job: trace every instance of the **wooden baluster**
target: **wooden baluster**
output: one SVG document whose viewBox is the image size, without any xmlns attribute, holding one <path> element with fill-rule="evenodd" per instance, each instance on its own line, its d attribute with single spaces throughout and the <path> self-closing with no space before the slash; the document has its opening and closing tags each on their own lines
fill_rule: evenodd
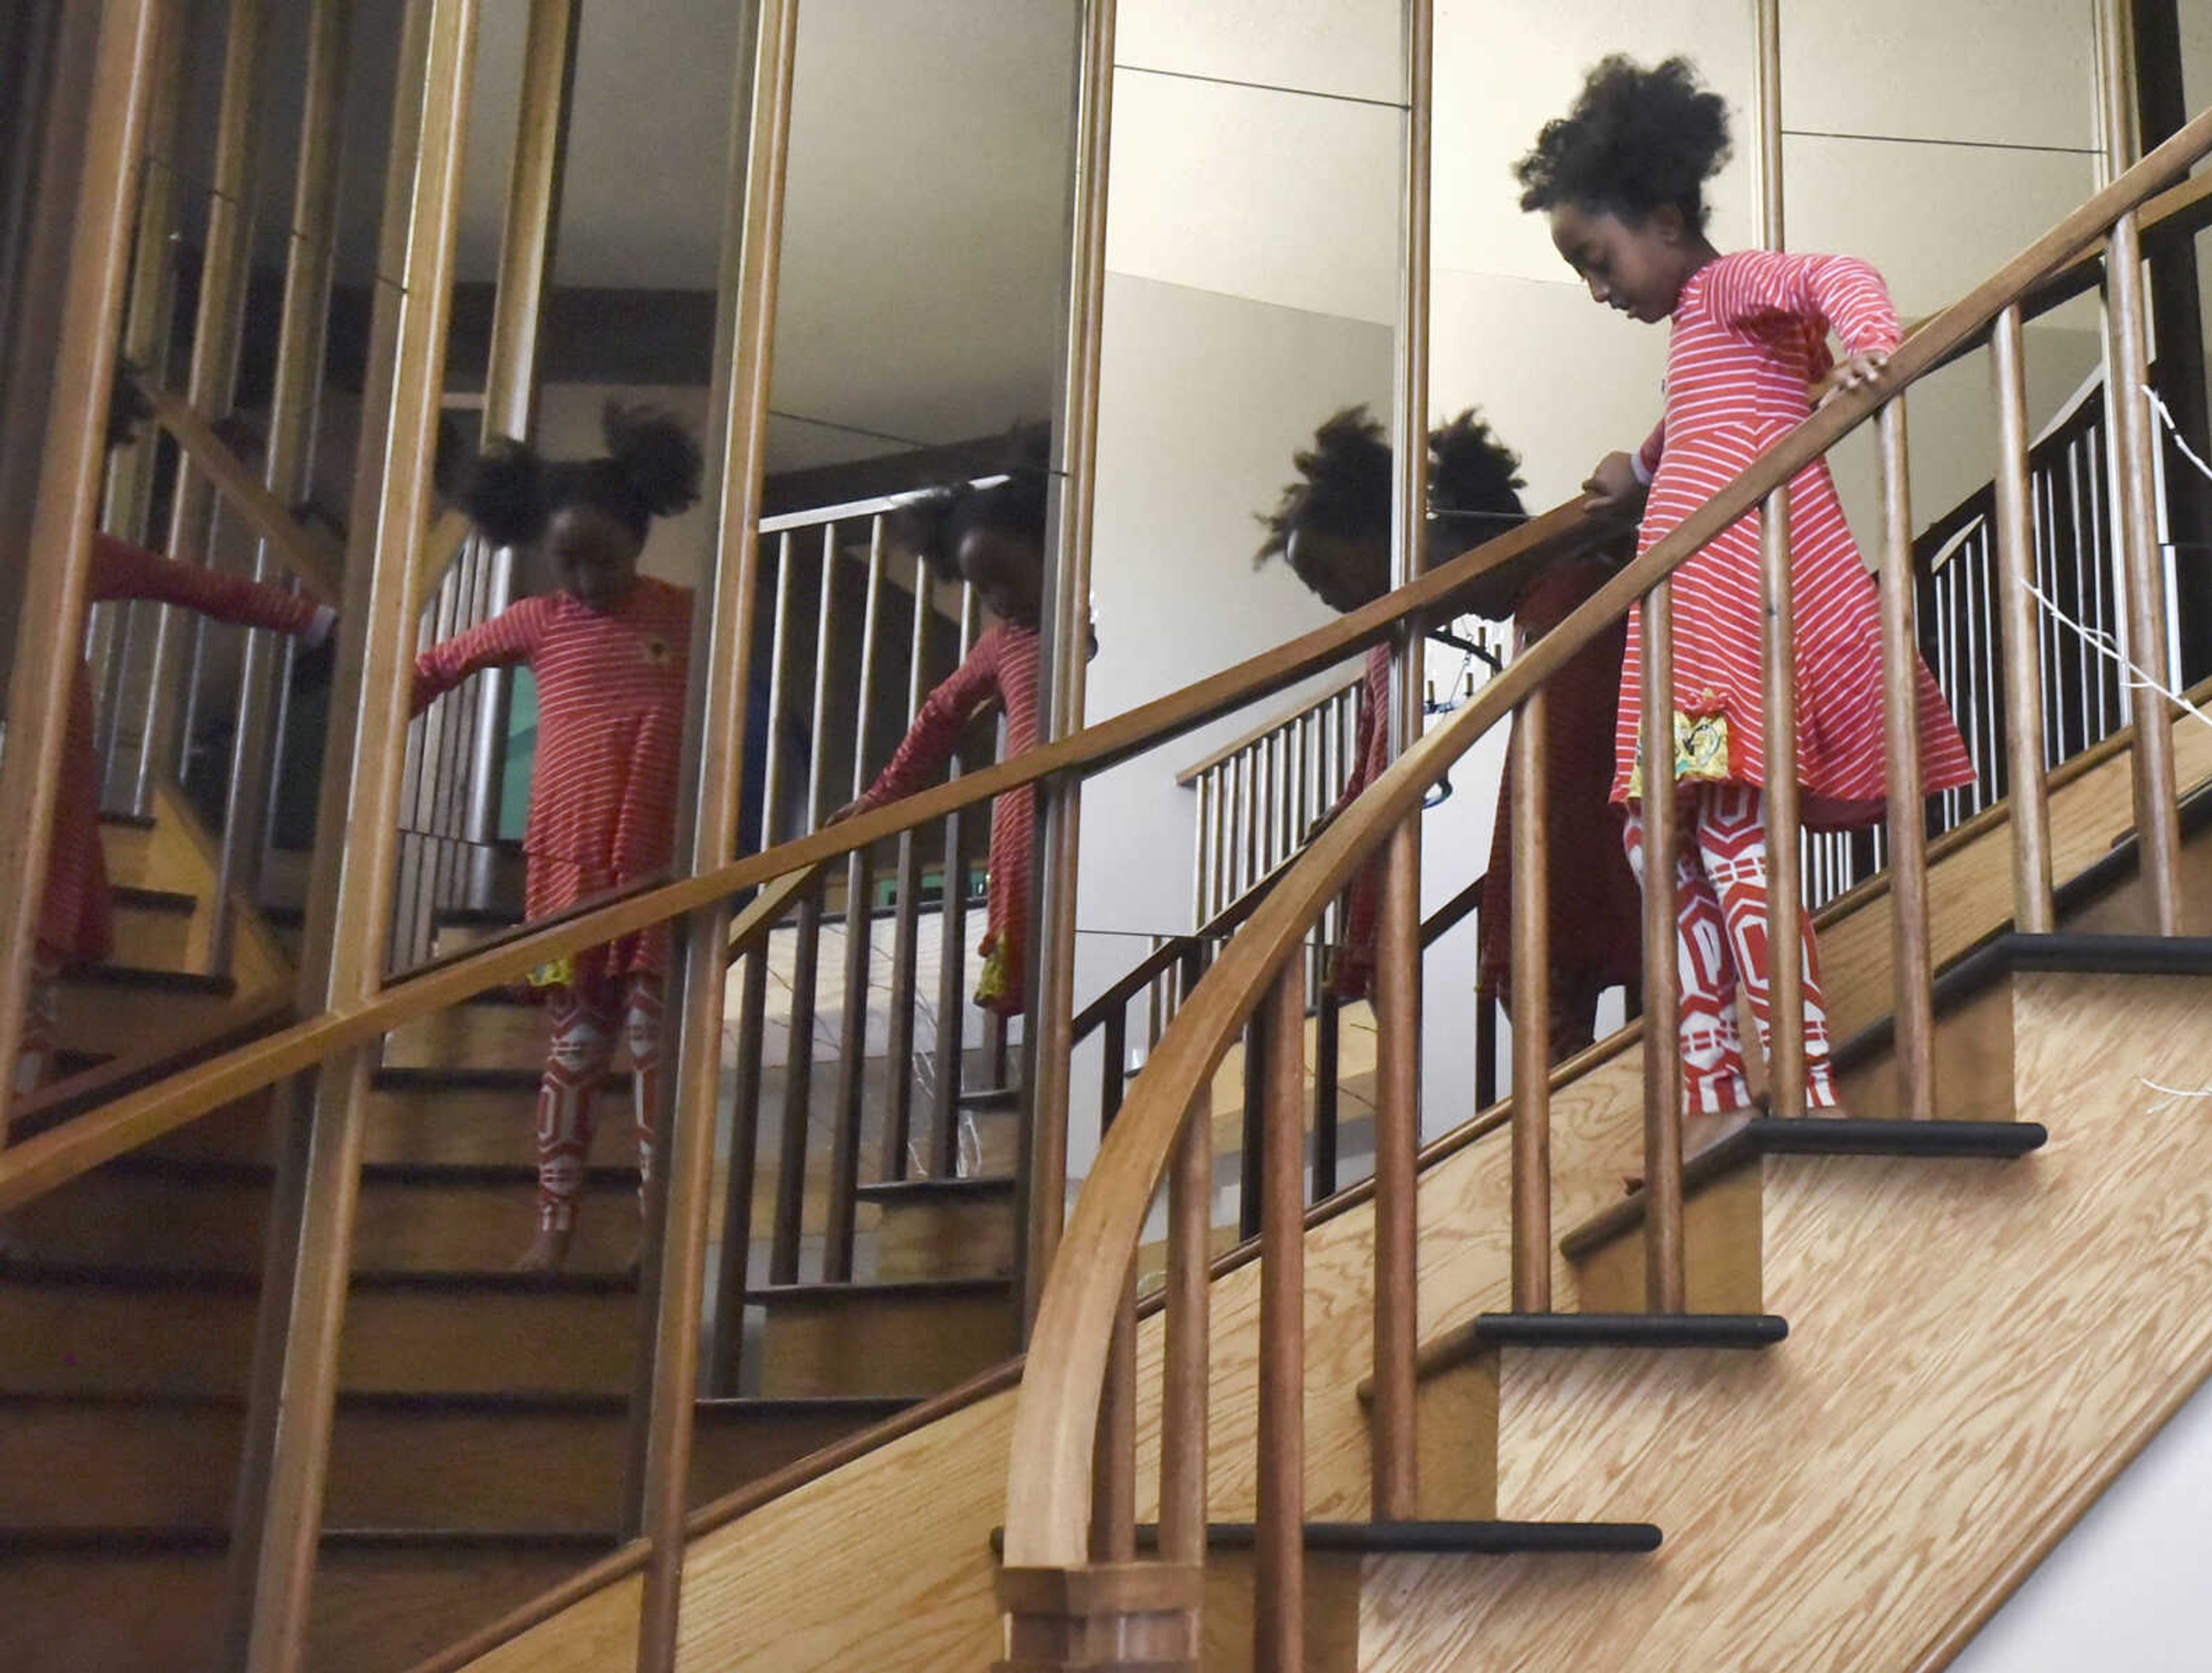
<svg viewBox="0 0 2212 1673">
<path fill-rule="evenodd" d="M 473 0 L 432 0 L 419 122 L 420 142 L 406 219 L 404 282 L 408 301 L 398 311 L 385 471 L 376 486 L 378 510 L 361 578 L 362 608 L 347 613 L 362 694 L 349 749 L 334 743 L 331 760 L 350 765 L 350 825 L 335 885 L 327 967 L 319 997 L 329 1009 L 368 1003 L 380 990 L 384 933 L 389 922 L 410 646 L 417 621 L 412 560 L 428 516 L 460 195 L 461 160 L 466 146 L 478 9 Z M 369 1116 L 370 1051 L 343 1052 L 321 1064 L 300 1223 L 296 1276 L 287 1298 L 279 1425 L 256 1579 L 247 1673 L 289 1673 L 304 1665 L 358 1194 L 360 1156 Z M 330 775 L 343 787 L 347 767 Z"/>
<path fill-rule="evenodd" d="M 1126 1277 L 1109 1352 L 1097 1426 L 1092 1505 L 1091 1558 L 1097 1563 L 1133 1561 L 1136 1553 L 1136 1299 L 1133 1265 Z M 1115 1005 L 1102 1027 L 1102 1140 L 1121 1105 L 1125 1086 L 1126 1010 Z"/>
<path fill-rule="evenodd" d="M 1303 1118 L 1304 1098 L 1304 988 L 1293 960 L 1275 979 L 1266 1005 L 1264 1080 L 1267 1137 L 1261 1165 L 1262 1227 L 1254 1665 L 1273 1673 L 1301 1673 L 1304 1666 L 1304 1215 Z"/>
<path fill-rule="evenodd" d="M 1212 773 L 1200 773 L 1195 784 L 1197 800 L 1194 825 L 1192 927 L 1202 924 L 1210 914 L 1207 865 L 1209 834 L 1212 812 Z"/>
<path fill-rule="evenodd" d="M 866 1039 L 872 947 L 872 897 L 875 872 L 871 849 L 853 850 L 847 862 L 846 956 L 837 1076 L 824 1260 L 825 1282 L 848 1282 L 853 1275 L 861 1133 L 865 1118 Z M 878 630 L 885 555 L 881 518 L 872 528 L 856 712 L 852 794 L 856 798 L 867 786 L 870 700 L 874 688 Z"/>
<path fill-rule="evenodd" d="M 818 878 L 799 901 L 794 941 L 790 1023 L 786 1048 L 784 1112 L 779 1155 L 779 1185 L 769 1278 L 772 1285 L 799 1282 L 805 1209 L 822 919 L 824 909 L 824 887 Z M 836 561 L 833 525 L 824 525 L 817 584 L 815 666 L 805 823 L 814 830 L 826 814 L 826 718 L 829 707 L 835 625 L 834 601 Z"/>
<path fill-rule="evenodd" d="M 1780 1119 L 1802 1116 L 1807 1104 L 1803 981 L 1804 965 L 1796 702 L 1793 581 L 1790 556 L 1788 487 L 1784 485 L 1768 496 L 1761 520 L 1761 561 L 1765 599 L 1763 650 L 1768 900 L 1767 947 L 1771 1017 L 1768 1056 L 1772 1114 Z"/>
<path fill-rule="evenodd" d="M 897 837 L 896 900 L 886 1042 L 886 1112 L 881 1175 L 889 1181 L 907 1178 L 912 1126 L 915 1022 L 919 955 L 920 856 L 917 832 L 908 828 Z M 906 716 L 908 725 L 917 713 L 926 692 L 924 679 L 931 581 L 926 568 L 916 567 L 910 637 Z"/>
<path fill-rule="evenodd" d="M 957 811 L 946 817 L 944 827 L 935 1053 L 936 1083 L 932 1108 L 933 1143 L 930 1161 L 933 1177 L 951 1178 L 957 1174 L 959 1106 L 965 1073 L 967 895 L 966 817 Z M 957 652 L 964 659 L 978 632 L 977 604 L 973 586 L 963 585 Z M 948 776 L 958 778 L 963 765 L 956 753 Z"/>
<path fill-rule="evenodd" d="M 199 270 L 185 398 L 198 415 L 210 421 L 223 418 L 233 403 L 252 252 L 259 76 L 270 13 L 269 0 L 231 0 L 226 9 L 222 89 Z M 133 807 L 141 815 L 149 811 L 157 776 L 191 730 L 179 723 L 192 688 L 179 690 L 180 643 L 188 632 L 185 611 L 161 606 L 146 688 L 148 710 L 137 764 Z M 173 557 L 206 562 L 215 503 L 213 482 L 187 458 L 180 459 L 172 497 L 166 551 Z"/>
<path fill-rule="evenodd" d="M 1314 1086 L 1313 1197 L 1317 1203 L 1334 1195 L 1339 1188 L 1340 1161 L 1341 1003 L 1334 995 L 1322 988 L 1316 1005 Z M 1312 961 L 1301 958 L 1302 967 Z"/>
<path fill-rule="evenodd" d="M 1202 1099 L 1187 1113 L 1169 1173 L 1169 1239 L 1165 1285 L 1165 1341 L 1162 1403 L 1159 1506 L 1159 1555 L 1169 1561 L 1199 1566 L 1205 1558 L 1208 1512 L 1207 1446 L 1210 1339 L 1210 1258 L 1213 1168 L 1210 1116 Z M 1188 983 L 1194 985 L 1198 974 L 1187 958 L 1184 969 Z"/>
<path fill-rule="evenodd" d="M 1674 768 L 1674 669 L 1670 585 L 1663 581 L 1644 597 L 1640 612 L 1644 991 L 1642 994 L 1645 1175 L 1648 1197 L 1645 1231 L 1646 1306 L 1656 1312 L 1680 1312 L 1687 1305 L 1682 1215 L 1681 1074 L 1675 869 L 1678 788 Z"/>
<path fill-rule="evenodd" d="M 1261 1178 L 1267 1143 L 1263 1065 L 1267 1059 L 1270 1014 L 1264 1008 L 1254 1015 L 1245 1027 L 1240 1174 L 1239 1236 L 1248 1241 L 1261 1234 L 1263 1209 Z"/>
<path fill-rule="evenodd" d="M 1524 701 L 1514 724 L 1510 760 L 1512 852 L 1512 1292 L 1515 1312 L 1548 1312 L 1552 1306 L 1549 1009 L 1550 982 L 1547 809 L 1545 795 L 1547 698 L 1540 688 Z"/>
<path fill-rule="evenodd" d="M 1377 1018 L 1375 1203 L 1375 1309 L 1372 1346 L 1375 1398 L 1370 1430 L 1374 1518 L 1380 1521 L 1413 1518 L 1418 1500 L 1415 1435 L 1415 1360 L 1418 1343 L 1417 1292 L 1420 1043 L 1419 815 L 1418 810 L 1399 824 L 1388 840 L 1378 919 L 1375 983 Z M 1334 1075 L 1334 1040 L 1328 1052 Z"/>
<path fill-rule="evenodd" d="M 2002 311 L 1989 339 L 1989 357 L 1997 391 L 1997 591 L 2004 653 L 2004 733 L 2013 803 L 2013 925 L 2029 935 L 2049 935 L 2057 919 L 2051 897 L 2051 790 L 2044 773 L 2044 667 L 2041 616 L 2027 588 L 2035 571 L 2035 529 L 2028 518 L 2028 378 L 2018 304 Z"/>
<path fill-rule="evenodd" d="M 1933 1019 L 1929 910 L 1918 718 L 1917 653 L 1913 611 L 1913 555 L 1905 405 L 1901 394 L 1883 404 L 1877 420 L 1883 526 L 1881 594 L 1893 961 L 1896 990 L 1895 1056 L 1899 1115 L 1926 1120 L 1935 1114 L 1932 1064 Z M 2006 631 L 2008 651 L 2021 634 L 2008 603 Z M 2039 687 L 2031 684 L 2026 693 L 2030 706 L 2039 709 Z M 2008 704 L 2015 726 L 2020 718 L 2008 691 Z M 2040 755 L 2039 725 L 2031 747 Z M 2008 587 L 2008 601 L 2022 597 Z"/>
<path fill-rule="evenodd" d="M 2154 678 L 2167 682 L 2167 615 L 2162 555 L 2157 544 L 2156 471 L 2160 444 L 2148 403 L 2148 314 L 2138 214 L 2131 209 L 2112 222 L 2105 252 L 2107 392 L 2111 415 L 2114 543 L 2124 612 L 2124 639 L 2131 660 Z M 2137 686 L 2126 694 L 2132 729 L 2135 816 L 2142 876 L 2149 888 L 2152 926 L 2160 936 L 2177 934 L 2180 920 L 2179 837 L 2170 703 L 2158 694 Z M 2102 145 L 2107 179 L 2115 179 L 2142 157 L 2136 84 L 2134 9 L 2126 0 L 2099 0 L 2095 7 Z"/>
<path fill-rule="evenodd" d="M 2125 594 L 2126 641 L 2131 658 L 2154 678 L 2167 678 L 2167 604 L 2161 555 L 2156 541 L 2156 432 L 2148 406 L 2147 316 L 2137 216 L 2131 211 L 2113 224 L 2106 258 L 2108 348 L 2116 478 L 2114 512 Z M 2177 934 L 2180 916 L 2179 837 L 2172 730 L 2173 707 L 2163 695 L 2137 685 L 2130 692 L 2136 820 L 2143 876 L 2150 890 L 2152 925 L 2159 935 Z"/>
</svg>

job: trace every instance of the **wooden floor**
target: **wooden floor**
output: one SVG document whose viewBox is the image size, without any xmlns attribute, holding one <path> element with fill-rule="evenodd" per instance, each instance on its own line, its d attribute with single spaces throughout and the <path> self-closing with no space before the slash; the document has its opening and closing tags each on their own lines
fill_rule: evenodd
<svg viewBox="0 0 2212 1673">
<path fill-rule="evenodd" d="M 2212 1039 L 2202 1039 L 2202 1005 L 2179 989 L 2107 1028 L 2124 1027 L 2128 1049 L 2083 1081 L 2093 1058 L 2081 1036 L 2054 1038 L 2040 1060 L 2075 1103 L 2102 1099 L 2093 1122 L 2069 1112 L 2049 1156 L 1961 1204 L 1946 1189 L 1966 1190 L 1967 1176 L 1938 1174 L 1932 1187 L 1884 1173 L 1882 1163 L 1796 1163 L 1804 1181 L 1772 1223 L 1788 1258 L 1767 1300 L 1799 1332 L 1767 1367 L 1702 1366 L 1708 1386 L 1723 1374 L 1748 1393 L 1765 1376 L 1802 1403 L 1777 1409 L 1799 1428 L 1827 1414 L 1856 1439 L 1806 1440 L 1831 1473 L 1871 1447 L 1886 1469 L 1948 1470 L 1958 1478 L 1917 1484 L 1943 1537 L 1901 1551 L 1869 1494 L 1856 1523 L 1838 1514 L 1836 1483 L 1784 1483 L 1743 1468 L 1729 1447 L 1752 1445 L 1752 1429 L 1727 1426 L 1725 1398 L 1697 1406 L 1688 1421 L 1717 1425 L 1708 1462 L 1681 1444 L 1705 1431 L 1626 1421 L 1603 1456 L 1562 1470 L 1552 1456 L 1560 1434 L 1577 1428 L 1595 1446 L 1587 1416 L 1572 1406 L 1511 1434 L 1514 1407 L 1500 1412 L 1510 1489 L 1504 1514 L 1565 1513 L 1571 1491 L 1603 1499 L 1589 1510 L 1657 1519 L 1673 1543 L 1632 1577 L 1609 1581 L 1641 1613 L 1614 1621 L 1605 1635 L 1614 1661 L 1519 1637 L 1535 1612 L 1516 1603 L 1508 1570 L 1480 1571 L 1464 1559 L 1449 1604 L 1415 1600 L 1388 1623 L 1423 1646 L 1378 1666 L 1791 1670 L 1920 1665 L 1911 1658 L 1851 1660 L 1853 1629 L 1818 1611 L 1868 1615 L 1886 1645 L 1914 1634 L 1932 1645 L 1996 1575 L 2002 1540 L 2027 1538 L 2049 1519 L 2066 1470 L 2125 1432 L 2124 1402 L 2100 1402 L 2055 1431 L 1954 1452 L 1960 1399 L 1991 1394 L 2021 1422 L 2039 1421 L 2087 1380 L 2148 1398 L 2140 1367 L 2153 1360 L 2169 1375 L 2190 1367 L 2193 1322 L 2212 1317 L 2204 1203 L 2175 1200 L 2157 1179 L 2166 1151 L 2131 1077 L 2153 1070 L 2212 1082 Z M 869 1454 L 698 1542 L 688 1563 L 681 1665 L 688 1673 L 970 1673 L 999 1654 L 988 1538 L 1002 1513 L 1012 1397 L 996 1396 Z M 1361 1517 L 1367 1512 L 1367 1438 L 1354 1392 L 1367 1371 L 1372 1219 L 1364 1206 L 1336 1215 L 1308 1234 L 1307 1483 L 1310 1514 Z M 1457 1152 L 1422 1175 L 1421 1332 L 1425 1337 L 1507 1300 L 1506 1149 L 1501 1134 Z M 1562 1230 L 1614 1201 L 1640 1141 L 1640 1055 L 1632 1047 L 1582 1076 L 1554 1097 L 1554 1219 Z M 1253 1502 L 1257 1268 L 1247 1266 L 1214 1286 L 1212 1512 L 1249 1518 Z M 1940 1240 L 1942 1260 L 1965 1259 L 1975 1228 L 2002 1244 L 1980 1252 L 2008 1300 L 1975 1343 L 1996 1355 L 1987 1367 L 1960 1364 L 1939 1330 L 1909 1329 L 1869 1381 L 1828 1381 L 1848 1373 L 1859 1317 L 1896 1333 L 1899 1307 L 1925 1300 L 1940 1326 L 1965 1298 L 1938 1262 L 1913 1258 L 1947 1215 L 1959 1235 Z M 637 1609 L 635 1581 L 605 1590 L 476 1664 L 497 1673 L 593 1673 L 629 1667 Z M 1935 943 L 1947 961 L 2004 924 L 2009 915 L 2009 841 L 2002 827 L 1948 853 L 1936 869 Z M 1879 894 L 1830 927 L 1824 940 L 1831 1016 L 1841 1037 L 1887 1013 L 1890 924 Z M 2053 847 L 2062 878 L 2101 858 L 2130 823 L 2124 757 L 2067 785 L 2053 798 Z M 1761 1590 L 1797 1589 L 1813 1641 L 1639 1647 L 1631 1621 L 1678 1612 L 1725 1617 L 1738 1635 L 1775 1614 Z M 1765 1573 L 1734 1577 L 1724 1608 L 1702 1590 L 1689 1554 L 1723 1551 L 1732 1516 L 1761 1527 Z M 1141 1334 L 1140 1495 L 1156 1479 L 1158 1321 Z M 2175 731 L 2183 784 L 2212 776 L 2212 730 Z M 1510 1570 L 1524 1585 L 1538 1573 L 1589 1576 L 1594 1559 L 1546 1569 L 1532 1561 Z M 1483 1619 L 1480 1659 L 1441 1653 Z M 2109 1137 L 2124 1147 L 2111 1173 L 2089 1161 Z M 2006 1491 L 2010 1476 L 2030 1471 L 2042 1496 Z M 1892 1203 L 1911 1211 L 1908 1233 L 1883 1218 Z M 2126 1201 L 2081 1194 L 2106 1178 Z M 1818 1489 L 1793 1516 L 1789 1494 Z"/>
</svg>

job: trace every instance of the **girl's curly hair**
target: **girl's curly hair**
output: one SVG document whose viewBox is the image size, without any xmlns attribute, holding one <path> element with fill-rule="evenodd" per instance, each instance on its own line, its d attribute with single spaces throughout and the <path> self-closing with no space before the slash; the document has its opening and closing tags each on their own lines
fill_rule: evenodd
<svg viewBox="0 0 2212 1673">
<path fill-rule="evenodd" d="M 1429 433 L 1429 492 L 1431 514 L 1464 536 L 1467 548 L 1475 546 L 1525 519 L 1527 513 L 1518 491 L 1526 485 L 1519 473 L 1520 458 L 1504 444 L 1474 409 L 1468 409 Z"/>
<path fill-rule="evenodd" d="M 1566 202 L 1611 211 L 1634 226 L 1662 206 L 1674 206 L 1691 231 L 1702 233 L 1708 216 L 1702 188 L 1729 155 L 1727 106 L 1720 95 L 1701 88 L 1694 65 L 1679 55 L 1647 70 L 1625 56 L 1613 54 L 1593 67 L 1569 115 L 1547 123 L 1534 148 L 1515 167 L 1522 210 L 1542 210 Z"/>
<path fill-rule="evenodd" d="M 958 561 L 962 543 L 969 533 L 981 529 L 1009 535 L 1035 549 L 1042 572 L 1051 486 L 1048 467 L 1050 428 L 1045 422 L 1028 422 L 1012 427 L 1002 444 L 999 470 L 1004 479 L 979 487 L 966 479 L 932 488 L 907 500 L 892 517 L 890 532 L 895 543 L 918 555 L 933 571 L 951 580 L 964 579 Z"/>
<path fill-rule="evenodd" d="M 591 506 L 620 522 L 642 541 L 651 519 L 683 511 L 699 498 L 702 459 L 699 444 L 678 421 L 665 413 L 610 403 L 603 413 L 603 429 L 609 452 L 605 457 L 579 461 L 547 461 L 526 443 L 498 439 L 467 465 L 459 496 L 460 506 L 487 537 L 500 545 L 526 545 L 539 537 L 554 512 L 570 505 Z"/>
<path fill-rule="evenodd" d="M 1324 421 L 1316 433 L 1312 446 L 1292 455 L 1300 478 L 1285 487 L 1274 511 L 1258 516 L 1267 536 L 1254 558 L 1256 566 L 1279 555 L 1288 558 L 1291 536 L 1302 528 L 1345 539 L 1364 539 L 1388 530 L 1392 498 L 1392 454 L 1385 430 L 1363 404 L 1343 409 Z"/>
</svg>

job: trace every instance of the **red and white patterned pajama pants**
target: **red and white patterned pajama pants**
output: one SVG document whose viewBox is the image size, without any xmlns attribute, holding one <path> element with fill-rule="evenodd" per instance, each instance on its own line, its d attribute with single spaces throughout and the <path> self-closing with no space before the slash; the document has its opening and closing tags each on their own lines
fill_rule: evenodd
<svg viewBox="0 0 2212 1673">
<path fill-rule="evenodd" d="M 1766 833 L 1760 792 L 1755 785 L 1684 784 L 1677 800 L 1680 826 L 1674 849 L 1680 1046 L 1686 1111 L 1716 1113 L 1750 1105 L 1735 1010 L 1739 981 L 1750 999 L 1763 1044 L 1771 1042 L 1771 991 L 1767 929 L 1769 894 Z M 1807 1107 L 1832 1108 L 1837 1105 L 1814 938 L 1809 923 L 1802 934 Z M 1644 875 L 1644 830 L 1639 803 L 1629 803 L 1625 838 L 1629 860 L 1640 882 Z"/>
<path fill-rule="evenodd" d="M 632 972 L 612 993 L 568 985 L 546 990 L 552 1034 L 538 1095 L 537 1124 L 540 1230 L 571 1230 L 592 1134 L 591 1103 L 611 1069 L 618 1042 L 627 1046 L 633 1071 L 633 1100 L 643 1179 L 649 1181 L 653 1163 L 653 1125 L 659 1106 L 664 980 L 658 971 Z"/>
</svg>

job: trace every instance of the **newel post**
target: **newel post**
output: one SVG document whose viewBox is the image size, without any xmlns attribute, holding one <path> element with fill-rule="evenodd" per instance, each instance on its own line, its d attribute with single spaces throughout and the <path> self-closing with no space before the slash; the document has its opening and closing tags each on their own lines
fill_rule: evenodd
<svg viewBox="0 0 2212 1673">
<path fill-rule="evenodd" d="M 994 1673 L 1062 1673 L 1063 1670 L 1115 1670 L 1116 1673 L 1196 1673 L 1200 1653 L 1200 1611 L 1204 1572 L 1197 1566 L 1150 1562 L 1097 1564 L 1073 1568 L 1009 1568 L 1000 1572 L 997 1598 L 1006 1618 L 1006 1657 L 994 1664 Z"/>
</svg>

